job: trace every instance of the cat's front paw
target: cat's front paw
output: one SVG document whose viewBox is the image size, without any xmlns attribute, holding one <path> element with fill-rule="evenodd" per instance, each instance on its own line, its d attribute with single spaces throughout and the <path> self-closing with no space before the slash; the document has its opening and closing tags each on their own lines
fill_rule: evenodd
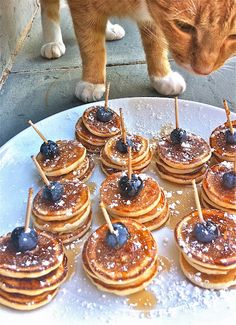
<svg viewBox="0 0 236 325">
<path fill-rule="evenodd" d="M 66 50 L 64 43 L 58 42 L 49 42 L 51 43 L 44 44 L 41 48 L 41 55 L 46 58 L 49 59 L 55 59 L 60 57 L 65 54 L 65 50 Z"/>
<path fill-rule="evenodd" d="M 176 95 L 180 94 L 184 92 L 186 88 L 186 84 L 184 78 L 177 72 L 171 72 L 166 76 L 162 78 L 161 78 L 154 76 L 150 76 L 151 84 L 155 90 L 159 93 L 163 95 Z"/>
<path fill-rule="evenodd" d="M 81 81 L 77 83 L 75 91 L 75 94 L 77 98 L 86 103 L 96 101 L 101 99 L 105 91 L 105 85 L 103 84 L 93 84 L 85 81 Z"/>
<path fill-rule="evenodd" d="M 125 35 L 125 30 L 121 26 L 117 24 L 113 24 L 109 21 L 107 22 L 106 31 L 106 40 L 110 41 L 114 40 L 118 40 L 122 39 Z"/>
</svg>

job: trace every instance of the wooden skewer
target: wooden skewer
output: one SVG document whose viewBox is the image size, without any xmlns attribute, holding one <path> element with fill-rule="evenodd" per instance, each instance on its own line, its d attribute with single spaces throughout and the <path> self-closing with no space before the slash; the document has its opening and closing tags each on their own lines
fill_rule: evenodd
<svg viewBox="0 0 236 325">
<path fill-rule="evenodd" d="M 228 123 L 230 130 L 231 134 L 234 134 L 234 129 L 231 121 L 230 114 L 230 110 L 228 106 L 228 104 L 225 98 L 223 101 L 223 102 L 227 118 Z"/>
<path fill-rule="evenodd" d="M 175 115 L 176 129 L 179 128 L 179 111 L 178 102 L 178 98 L 176 95 L 175 100 Z"/>
<path fill-rule="evenodd" d="M 25 220 L 24 231 L 25 229 L 25 233 L 29 227 L 31 212 L 32 208 L 33 196 L 33 188 L 29 188 L 28 195 L 27 207 Z"/>
<path fill-rule="evenodd" d="M 132 172 L 132 157 L 131 148 L 129 145 L 128 150 L 128 176 L 129 180 L 131 180 Z"/>
<path fill-rule="evenodd" d="M 113 227 L 112 223 L 110 219 L 110 217 L 107 211 L 103 202 L 102 203 L 101 201 L 100 206 L 102 210 L 103 214 L 108 226 L 111 233 L 115 233 L 115 231 Z"/>
<path fill-rule="evenodd" d="M 124 123 L 124 118 L 122 108 L 119 109 L 120 113 L 120 119 L 121 129 L 122 139 L 125 144 L 126 144 L 126 131 Z"/>
<path fill-rule="evenodd" d="M 40 131 L 30 119 L 28 122 L 32 127 L 33 127 L 36 132 L 41 138 L 45 143 L 48 143 L 48 141 Z"/>
<path fill-rule="evenodd" d="M 110 87 L 110 83 L 108 83 L 110 82 L 106 83 L 105 98 L 105 105 L 104 106 L 106 111 L 108 108 L 108 102 Z"/>
<path fill-rule="evenodd" d="M 31 156 L 31 157 L 35 164 L 37 168 L 39 173 L 43 180 L 46 185 L 49 186 L 50 184 L 50 183 L 46 176 L 41 167 L 37 161 L 35 157 L 36 156 Z"/>
<path fill-rule="evenodd" d="M 205 221 L 203 217 L 202 211 L 199 198 L 198 192 L 195 180 L 192 180 L 192 184 L 194 189 L 195 202 L 197 207 L 199 218 L 201 223 L 204 223 Z"/>
</svg>

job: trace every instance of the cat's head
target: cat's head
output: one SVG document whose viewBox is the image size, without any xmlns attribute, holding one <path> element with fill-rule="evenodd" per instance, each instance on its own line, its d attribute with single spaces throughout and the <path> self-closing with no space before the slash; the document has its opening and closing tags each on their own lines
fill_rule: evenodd
<svg viewBox="0 0 236 325">
<path fill-rule="evenodd" d="M 236 54 L 236 0 L 152 0 L 148 2 L 150 11 L 155 21 L 160 21 L 162 30 L 169 45 L 169 49 L 173 57 L 178 64 L 191 72 L 203 75 L 207 75 L 212 72 L 220 68 L 225 62 L 228 59 Z"/>
</svg>

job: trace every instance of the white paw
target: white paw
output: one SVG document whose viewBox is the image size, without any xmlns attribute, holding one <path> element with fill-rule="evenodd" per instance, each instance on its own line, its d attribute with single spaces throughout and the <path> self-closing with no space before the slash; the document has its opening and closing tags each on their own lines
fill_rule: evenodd
<svg viewBox="0 0 236 325">
<path fill-rule="evenodd" d="M 58 42 L 49 42 L 51 43 L 44 44 L 41 48 L 41 55 L 46 58 L 51 59 L 55 59 L 60 57 L 65 54 L 65 50 L 66 50 L 64 43 Z"/>
<path fill-rule="evenodd" d="M 125 31 L 121 26 L 117 24 L 113 24 L 109 21 L 107 22 L 106 31 L 106 40 L 110 41 L 114 40 L 118 40 L 122 39 L 125 35 Z"/>
<path fill-rule="evenodd" d="M 170 72 L 168 75 L 162 78 L 159 78 L 155 76 L 150 76 L 151 83 L 154 89 L 159 93 L 165 95 L 176 95 L 180 94 L 184 92 L 186 88 L 186 84 L 184 78 L 177 72 Z"/>
<path fill-rule="evenodd" d="M 79 81 L 76 86 L 75 93 L 76 97 L 82 101 L 87 103 L 88 102 L 96 101 L 101 99 L 105 91 L 105 85 L 103 84 L 94 84 L 84 81 Z"/>
</svg>

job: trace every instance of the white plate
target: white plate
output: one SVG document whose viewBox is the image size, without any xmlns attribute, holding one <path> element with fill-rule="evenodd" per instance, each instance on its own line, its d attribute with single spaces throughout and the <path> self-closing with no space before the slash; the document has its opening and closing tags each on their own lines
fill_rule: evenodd
<svg viewBox="0 0 236 325">
<path fill-rule="evenodd" d="M 46 306 L 31 312 L 18 312 L 1 306 L 0 320 L 16 324 L 42 324 L 46 321 L 61 324 L 82 324 L 94 322 L 105 323 L 109 320 L 113 323 L 120 323 L 128 319 L 132 319 L 137 323 L 142 322 L 148 318 L 158 318 L 158 324 L 169 324 L 175 323 L 193 324 L 209 320 L 215 324 L 222 323 L 222 316 L 225 323 L 230 322 L 236 317 L 235 307 L 236 299 L 236 290 L 226 291 L 218 291 L 203 290 L 189 283 L 180 272 L 177 257 L 177 251 L 173 239 L 173 232 L 168 226 L 154 232 L 159 248 L 159 254 L 166 256 L 173 261 L 173 266 L 170 272 L 163 271 L 157 276 L 152 285 L 148 286 L 148 291 L 153 293 L 158 300 L 157 305 L 148 312 L 144 313 L 131 307 L 125 298 L 102 293 L 93 286 L 82 271 L 80 254 L 78 256 L 75 275 L 63 285 L 59 293 L 53 301 Z M 30 127 L 6 143 L 0 150 L 0 225 L 1 235 L 23 224 L 26 206 L 27 190 L 32 185 L 36 192 L 41 184 L 40 179 L 30 158 L 31 154 L 36 154 L 42 141 Z M 125 99 L 110 100 L 110 107 L 117 109 L 123 106 L 126 123 L 128 130 L 143 134 L 150 138 L 156 135 L 168 125 L 173 125 L 174 117 L 174 104 L 173 99 L 157 98 L 129 98 Z M 193 102 L 179 100 L 180 126 L 207 139 L 214 128 L 226 120 L 224 110 L 211 106 Z M 75 124 L 88 104 L 65 111 L 50 117 L 36 124 L 46 137 L 53 140 L 74 138 L 74 130 Z M 176 190 L 181 191 L 183 187 L 160 181 L 161 185 L 167 190 L 170 202 L 174 212 L 181 216 L 189 211 L 194 205 L 191 188 L 185 187 L 182 195 L 177 194 Z M 99 185 L 104 178 L 98 166 L 89 183 L 94 182 L 98 185 L 93 197 L 94 222 L 93 229 L 101 223 L 102 219 L 97 212 L 98 192 Z M 154 167 L 150 167 L 149 173 L 158 179 Z M 236 117 L 232 112 L 232 118 Z"/>
</svg>

